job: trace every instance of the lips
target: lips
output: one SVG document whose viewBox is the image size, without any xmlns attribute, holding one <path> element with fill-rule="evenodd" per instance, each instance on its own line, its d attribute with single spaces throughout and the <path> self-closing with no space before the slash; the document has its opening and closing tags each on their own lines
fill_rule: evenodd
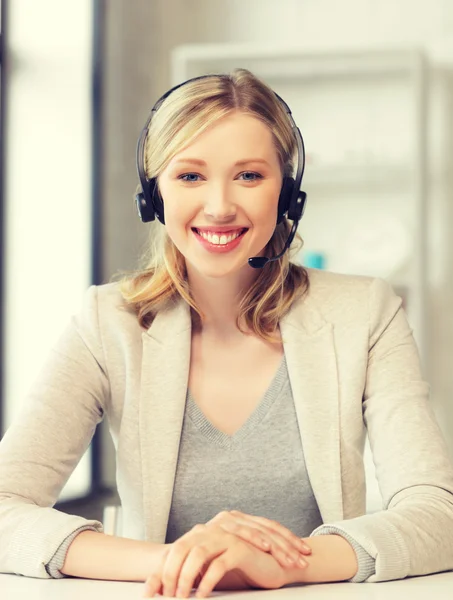
<svg viewBox="0 0 453 600">
<path fill-rule="evenodd" d="M 223 232 L 211 233 L 212 229 L 208 230 L 204 229 L 200 231 L 196 228 L 192 228 L 192 232 L 199 243 L 208 251 L 214 253 L 226 253 L 235 249 L 241 242 L 248 229 L 244 228 L 230 229 L 231 234 L 224 230 Z"/>
<path fill-rule="evenodd" d="M 249 228 L 241 227 L 232 228 L 230 227 L 218 227 L 214 228 L 204 227 L 192 227 L 193 231 L 200 232 L 213 235 L 217 234 L 218 235 L 226 235 L 236 233 L 241 233 L 245 232 Z"/>
</svg>

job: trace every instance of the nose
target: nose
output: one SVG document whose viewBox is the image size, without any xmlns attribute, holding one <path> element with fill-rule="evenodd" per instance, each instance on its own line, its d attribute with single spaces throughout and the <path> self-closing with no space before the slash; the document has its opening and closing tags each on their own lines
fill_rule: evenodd
<svg viewBox="0 0 453 600">
<path fill-rule="evenodd" d="M 234 220 L 236 217 L 236 207 L 232 197 L 232 193 L 228 189 L 228 185 L 224 183 L 220 183 L 209 187 L 211 188 L 206 190 L 207 196 L 204 206 L 204 213 L 214 221 L 224 221 L 228 222 Z"/>
</svg>

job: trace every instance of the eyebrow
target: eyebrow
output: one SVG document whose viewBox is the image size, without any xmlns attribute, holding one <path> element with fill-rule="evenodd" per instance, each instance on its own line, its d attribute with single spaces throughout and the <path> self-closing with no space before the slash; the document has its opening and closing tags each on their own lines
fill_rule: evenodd
<svg viewBox="0 0 453 600">
<path fill-rule="evenodd" d="M 248 159 L 244 159 L 236 162 L 233 166 L 243 166 L 250 163 L 262 163 L 270 166 L 266 160 L 259 158 L 252 158 Z M 190 163 L 195 164 L 201 166 L 206 166 L 207 164 L 206 162 L 200 159 L 192 158 L 182 158 L 175 161 L 175 164 L 184 163 Z"/>
</svg>

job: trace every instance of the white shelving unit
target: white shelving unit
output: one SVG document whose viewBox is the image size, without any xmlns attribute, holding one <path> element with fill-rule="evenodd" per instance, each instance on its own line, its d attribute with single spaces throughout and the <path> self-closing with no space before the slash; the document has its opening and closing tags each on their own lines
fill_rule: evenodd
<svg viewBox="0 0 453 600">
<path fill-rule="evenodd" d="M 245 44 L 203 44 L 180 46 L 174 50 L 172 57 L 173 84 L 201 74 L 229 71 L 238 67 L 247 68 L 264 80 L 288 103 L 304 137 L 307 153 L 307 164 L 302 188 L 308 193 L 307 210 L 299 229 L 305 241 L 305 249 L 327 254 L 327 268 L 336 271 L 386 277 L 404 297 L 406 310 L 423 358 L 425 352 L 426 228 L 426 195 L 427 183 L 426 160 L 426 61 L 420 49 L 407 47 L 388 49 L 373 48 L 338 52 L 311 52 L 297 47 L 265 46 Z"/>
<path fill-rule="evenodd" d="M 248 69 L 268 83 L 288 103 L 304 137 L 307 155 L 306 170 L 302 187 L 308 194 L 307 209 L 299 228 L 305 243 L 305 250 L 326 253 L 328 270 L 387 278 L 404 298 L 406 310 L 423 360 L 426 350 L 426 296 L 427 234 L 426 230 L 427 160 L 426 154 L 427 120 L 426 60 L 420 49 L 407 47 L 389 49 L 374 48 L 337 52 L 313 52 L 297 47 L 278 47 L 243 44 L 180 45 L 172 54 L 173 85 L 202 74 L 224 72 L 240 67 Z M 367 511 L 381 510 L 381 499 L 374 473 L 369 444 L 365 449 L 365 464 L 367 475 Z"/>
</svg>

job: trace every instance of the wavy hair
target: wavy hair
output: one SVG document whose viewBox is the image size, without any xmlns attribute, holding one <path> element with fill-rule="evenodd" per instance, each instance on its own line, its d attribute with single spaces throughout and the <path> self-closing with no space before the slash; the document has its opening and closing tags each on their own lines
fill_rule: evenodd
<svg viewBox="0 0 453 600">
<path fill-rule="evenodd" d="M 174 156 L 194 141 L 196 137 L 220 119 L 237 110 L 244 112 L 260 120 L 271 130 L 283 175 L 293 175 L 297 150 L 294 135 L 284 107 L 269 87 L 246 69 L 236 69 L 231 72 L 189 82 L 172 92 L 157 110 L 149 126 L 145 150 L 145 170 L 148 178 L 157 178 Z M 148 328 L 157 312 L 166 309 L 182 297 L 193 310 L 192 315 L 202 323 L 204 316 L 191 294 L 188 282 L 185 259 L 166 232 L 166 228 L 156 220 L 150 227 L 150 239 L 138 270 L 122 278 L 120 288 L 127 305 L 133 308 L 142 327 Z M 275 343 L 278 323 L 294 302 L 308 291 L 309 282 L 305 268 L 290 261 L 294 253 L 303 246 L 302 238 L 296 233 L 297 243 L 281 258 L 266 265 L 240 299 L 237 326 L 240 331 L 257 335 L 268 342 Z M 265 256 L 273 256 L 281 251 L 289 233 L 291 223 L 285 218 L 276 227 L 264 251 Z"/>
</svg>

